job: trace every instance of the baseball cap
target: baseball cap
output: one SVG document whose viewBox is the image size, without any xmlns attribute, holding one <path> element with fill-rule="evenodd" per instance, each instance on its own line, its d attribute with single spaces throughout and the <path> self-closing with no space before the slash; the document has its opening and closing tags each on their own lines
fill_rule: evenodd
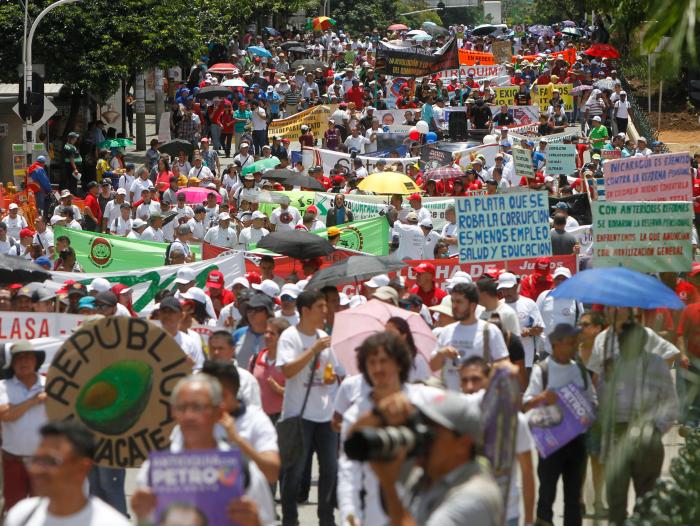
<svg viewBox="0 0 700 526">
<path fill-rule="evenodd" d="M 288 283 L 283 285 L 280 291 L 280 297 L 288 296 L 294 299 L 296 299 L 301 292 L 301 289 L 294 284 Z"/>
<path fill-rule="evenodd" d="M 385 301 L 390 301 L 396 306 L 398 306 L 399 299 L 398 292 L 394 288 L 387 286 L 381 286 L 372 294 L 373 298 Z"/>
<path fill-rule="evenodd" d="M 418 217 L 416 213 L 414 212 L 409 212 L 406 217 L 406 220 L 409 222 L 418 222 Z"/>
<path fill-rule="evenodd" d="M 422 198 L 420 194 L 416 193 L 413 193 L 415 194 L 411 194 L 408 198 L 408 201 L 419 200 L 423 199 Z"/>
<path fill-rule="evenodd" d="M 266 217 L 266 215 L 262 212 L 257 210 L 252 213 L 252 220 L 261 219 L 265 219 Z"/>
<path fill-rule="evenodd" d="M 235 279 L 232 284 L 232 287 L 235 287 L 236 285 L 240 285 L 247 289 L 251 288 L 250 287 L 250 284 L 247 278 L 240 276 Z"/>
<path fill-rule="evenodd" d="M 572 336 L 578 335 L 581 331 L 581 329 L 572 325 L 565 323 L 561 323 L 556 325 L 553 331 L 548 335 L 550 342 L 558 341 L 567 337 Z"/>
<path fill-rule="evenodd" d="M 513 274 L 508 272 L 504 272 L 499 276 L 497 289 L 499 290 L 505 288 L 511 288 L 517 286 L 517 277 Z"/>
<path fill-rule="evenodd" d="M 318 213 L 318 209 L 315 205 L 311 205 L 306 208 L 306 212 L 309 213 L 319 214 Z"/>
<path fill-rule="evenodd" d="M 460 435 L 470 435 L 476 444 L 481 444 L 483 436 L 482 417 L 479 401 L 480 397 L 469 397 L 453 392 L 445 391 L 430 399 L 418 402 L 415 404 L 422 414 L 435 423 Z"/>
<path fill-rule="evenodd" d="M 250 309 L 265 308 L 271 316 L 274 310 L 274 303 L 271 297 L 270 297 L 264 293 L 257 293 L 253 294 L 247 305 L 247 308 Z"/>
<path fill-rule="evenodd" d="M 159 306 L 159 310 L 165 310 L 163 309 L 172 310 L 178 312 L 182 312 L 182 306 L 179 300 L 172 295 L 168 295 L 163 298 L 160 302 Z"/>
<path fill-rule="evenodd" d="M 270 298 L 277 298 L 280 294 L 280 287 L 273 280 L 267 279 L 260 283 L 251 285 L 253 289 L 260 291 Z"/>
<path fill-rule="evenodd" d="M 329 237 L 333 237 L 337 236 L 341 234 L 341 230 L 337 227 L 336 226 L 332 226 L 327 229 L 327 236 Z"/>
<path fill-rule="evenodd" d="M 433 228 L 433 226 L 432 219 L 428 218 L 425 218 L 419 222 L 419 225 L 422 227 L 429 228 Z"/>
<path fill-rule="evenodd" d="M 242 142 L 239 147 L 240 149 L 241 147 L 241 149 L 245 147 L 245 148 L 249 147 L 249 144 L 246 142 Z"/>
<path fill-rule="evenodd" d="M 102 306 L 110 306 L 112 307 L 117 305 L 118 301 L 116 294 L 110 290 L 99 292 L 95 298 L 95 304 Z"/>
<path fill-rule="evenodd" d="M 536 260 L 535 271 L 540 274 L 549 274 L 550 270 L 551 259 L 547 257 L 541 257 Z"/>
<path fill-rule="evenodd" d="M 16 204 L 18 203 L 11 203 L 8 208 L 10 210 L 17 209 L 20 207 Z"/>
<path fill-rule="evenodd" d="M 389 285 L 390 279 L 387 274 L 380 274 L 373 277 L 365 283 L 365 286 L 371 288 L 376 288 Z"/>
<path fill-rule="evenodd" d="M 592 121 L 596 121 L 601 122 L 602 120 L 600 116 L 594 116 L 592 119 Z"/>
<path fill-rule="evenodd" d="M 454 286 L 460 283 L 465 283 L 465 284 L 473 282 L 471 275 L 464 271 L 456 271 L 451 278 L 446 281 L 447 286 L 446 289 L 450 293 Z"/>
<path fill-rule="evenodd" d="M 139 218 L 135 218 L 132 222 L 132 229 L 137 229 L 146 226 L 146 222 Z"/>
<path fill-rule="evenodd" d="M 218 217 L 219 221 L 231 220 L 229 213 L 225 212 L 221 212 Z"/>
<path fill-rule="evenodd" d="M 29 228 L 23 228 L 22 230 L 21 228 L 19 235 L 20 239 L 30 237 L 30 238 L 34 236 L 35 232 Z M 12 208 L 12 205 L 10 205 L 10 208 Z M 17 206 L 16 204 L 15 207 Z"/>
<path fill-rule="evenodd" d="M 435 266 L 429 263 L 422 263 L 412 268 L 416 274 L 423 273 L 429 273 L 435 275 L 436 271 Z"/>
<path fill-rule="evenodd" d="M 191 268 L 183 267 L 177 271 L 175 282 L 177 284 L 187 284 L 195 280 L 196 277 L 195 272 Z"/>
<path fill-rule="evenodd" d="M 553 273 L 553 278 L 555 279 L 558 277 L 563 276 L 566 278 L 571 278 L 572 276 L 571 271 L 566 267 L 558 267 Z"/>
<path fill-rule="evenodd" d="M 82 297 L 78 302 L 77 307 L 78 309 L 82 309 L 86 308 L 92 310 L 96 309 L 95 308 L 95 298 L 91 296 L 85 296 L 87 297 Z"/>
<path fill-rule="evenodd" d="M 94 278 L 90 284 L 87 288 L 89 292 L 95 292 L 100 293 L 111 289 L 111 284 L 107 279 L 103 278 Z"/>
<path fill-rule="evenodd" d="M 117 195 L 126 195 L 126 189 L 124 188 L 119 188 L 116 192 Z"/>
<path fill-rule="evenodd" d="M 206 283 L 206 287 L 211 288 L 223 288 L 224 284 L 224 278 L 223 273 L 218 270 L 212 270 L 208 275 Z"/>
</svg>

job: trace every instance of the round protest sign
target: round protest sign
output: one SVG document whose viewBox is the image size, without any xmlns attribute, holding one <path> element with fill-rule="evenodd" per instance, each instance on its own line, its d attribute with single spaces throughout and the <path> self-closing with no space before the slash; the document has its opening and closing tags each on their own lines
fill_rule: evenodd
<svg viewBox="0 0 700 526">
<path fill-rule="evenodd" d="M 186 356 L 172 337 L 161 328 L 139 318 L 111 317 L 84 325 L 67 340 L 55 356 L 48 371 L 45 390 L 47 394 L 46 409 L 50 420 L 77 419 L 95 433 L 98 443 L 95 461 L 100 465 L 114 467 L 137 467 L 147 458 L 150 451 L 166 449 L 174 423 L 169 412 L 169 397 L 177 381 L 191 373 Z"/>
</svg>

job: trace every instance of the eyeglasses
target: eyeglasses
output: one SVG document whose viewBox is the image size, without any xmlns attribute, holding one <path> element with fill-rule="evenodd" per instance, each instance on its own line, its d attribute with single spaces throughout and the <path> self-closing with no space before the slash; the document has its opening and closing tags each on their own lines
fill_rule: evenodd
<svg viewBox="0 0 700 526">
<path fill-rule="evenodd" d="M 579 322 L 578 326 L 582 328 L 584 328 L 594 325 L 590 322 Z"/>
<path fill-rule="evenodd" d="M 177 404 L 172 406 L 174 412 L 182 414 L 186 413 L 189 410 L 196 414 L 200 414 L 214 407 L 212 404 L 187 403 L 185 404 Z"/>
<path fill-rule="evenodd" d="M 64 459 L 55 456 L 47 455 L 37 455 L 28 458 L 28 464 L 32 465 L 36 465 L 44 467 L 59 467 L 64 463 Z"/>
</svg>

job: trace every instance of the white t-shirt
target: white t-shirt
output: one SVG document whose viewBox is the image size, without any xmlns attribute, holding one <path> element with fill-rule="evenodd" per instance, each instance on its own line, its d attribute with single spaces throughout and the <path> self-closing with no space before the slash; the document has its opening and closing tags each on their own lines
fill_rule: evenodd
<svg viewBox="0 0 700 526">
<path fill-rule="evenodd" d="M 133 202 L 138 202 L 141 198 L 141 194 L 144 189 L 148 189 L 152 184 L 149 179 L 144 180 L 140 177 L 133 180 L 131 184 L 130 188 L 127 189 L 129 194 L 133 193 Z M 129 197 L 127 194 L 127 201 Z"/>
<path fill-rule="evenodd" d="M 524 328 L 536 327 L 540 327 L 544 328 L 544 322 L 535 302 L 531 299 L 523 296 L 519 296 L 518 301 L 511 303 L 506 303 L 517 313 L 521 333 Z M 536 338 L 533 336 L 521 336 L 521 340 L 523 345 L 525 356 L 525 367 L 531 367 L 534 362 L 535 342 Z"/>
<path fill-rule="evenodd" d="M 349 151 L 353 149 L 357 150 L 359 154 L 364 153 L 364 145 L 370 144 L 370 140 L 366 137 L 359 135 L 356 138 L 350 135 L 345 139 L 344 143 L 347 147 Z"/>
<path fill-rule="evenodd" d="M 200 167 L 194 166 L 189 170 L 188 178 L 195 178 L 199 180 L 208 179 L 213 179 L 214 177 L 213 173 L 210 168 L 202 164 Z"/>
<path fill-rule="evenodd" d="M 239 244 L 247 246 L 253 244 L 257 244 L 263 237 L 269 234 L 268 230 L 264 228 L 256 229 L 251 226 L 245 228 L 241 230 L 239 237 Z"/>
<path fill-rule="evenodd" d="M 252 112 L 252 125 L 254 131 L 261 131 L 267 129 L 267 115 L 265 109 L 259 106 L 255 111 Z"/>
<path fill-rule="evenodd" d="M 291 325 L 295 325 L 299 323 L 300 317 L 298 312 L 296 311 L 291 315 L 287 315 L 283 314 L 281 310 L 279 310 L 275 312 L 275 317 L 282 318 L 284 318 Z"/>
<path fill-rule="evenodd" d="M 174 338 L 176 342 L 187 356 L 191 358 L 194 362 L 193 371 L 200 371 L 205 361 L 205 357 L 200 346 L 188 335 L 182 331 L 178 331 L 178 333 Z"/>
<path fill-rule="evenodd" d="M 504 331 L 510 332 L 513 334 L 520 336 L 520 326 L 517 314 L 512 308 L 503 301 L 501 301 L 496 309 L 492 310 L 484 310 L 478 317 L 483 320 L 488 320 L 494 312 L 495 313 L 499 314 L 500 320 L 502 324 Z"/>
<path fill-rule="evenodd" d="M 381 128 L 374 130 L 370 128 L 365 133 L 365 137 L 370 141 L 365 147 L 365 153 L 375 153 L 378 149 L 378 140 L 376 136 L 374 141 L 371 140 L 371 136 L 374 134 L 378 135 L 384 133 L 383 129 Z"/>
<path fill-rule="evenodd" d="M 164 241 L 164 235 L 162 229 L 155 229 L 149 225 L 142 233 L 141 238 L 143 240 L 158 242 L 163 243 Z"/>
<path fill-rule="evenodd" d="M 48 247 L 54 247 L 54 235 L 52 231 L 48 227 L 45 231 L 41 233 L 36 233 L 33 240 L 33 244 L 37 244 L 41 246 L 45 253 L 48 254 Z"/>
<path fill-rule="evenodd" d="M 394 230 L 397 234 L 399 238 L 399 245 L 396 251 L 396 255 L 398 259 L 402 260 L 407 258 L 411 260 L 418 260 L 422 259 L 424 246 L 426 239 L 421 229 L 418 225 L 406 225 L 397 221 L 394 224 Z"/>
<path fill-rule="evenodd" d="M 125 236 L 131 232 L 133 223 L 131 218 L 125 220 L 120 216 L 107 223 L 107 228 L 112 235 Z"/>
<path fill-rule="evenodd" d="M 110 200 L 105 206 L 103 214 L 103 219 L 106 219 L 106 224 L 108 228 L 121 214 L 120 210 L 121 204 L 116 202 L 115 200 Z"/>
<path fill-rule="evenodd" d="M 442 238 L 452 237 L 457 238 L 458 234 L 457 223 L 446 223 L 443 227 L 441 234 Z M 448 255 L 451 257 L 457 255 L 459 252 L 459 245 L 448 245 Z"/>
<path fill-rule="evenodd" d="M 6 224 L 7 228 L 7 235 L 16 239 L 19 239 L 19 234 L 22 229 L 28 226 L 26 219 L 22 215 L 17 214 L 16 218 L 12 218 L 8 215 L 4 216 L 2 220 Z"/>
<path fill-rule="evenodd" d="M 560 388 L 572 383 L 576 385 L 580 390 L 585 391 L 587 398 L 595 405 L 597 400 L 592 381 L 590 378 L 584 380 L 583 374 L 589 374 L 585 371 L 582 371 L 579 365 L 572 360 L 567 364 L 559 364 L 550 357 L 546 359 L 548 371 L 548 375 L 547 390 Z M 544 391 L 544 385 L 541 366 L 533 367 L 528 386 L 523 396 L 523 403 L 527 403 L 534 397 Z"/>
<path fill-rule="evenodd" d="M 424 244 L 422 252 L 422 259 L 435 259 L 434 250 L 437 243 L 440 239 L 440 235 L 432 229 L 424 238 Z"/>
<path fill-rule="evenodd" d="M 447 325 L 439 334 L 433 356 L 442 348 L 449 346 L 453 347 L 459 352 L 459 359 L 445 362 L 442 369 L 442 379 L 448 390 L 461 391 L 459 372 L 460 363 L 472 356 L 479 356 L 484 357 L 484 330 L 487 322 L 478 319 L 477 322 L 467 325 L 457 322 Z M 507 348 L 501 332 L 496 326 L 490 324 L 488 329 L 489 341 L 489 351 L 492 361 L 497 361 L 509 356 Z"/>
<path fill-rule="evenodd" d="M 336 383 L 328 385 L 324 383 L 324 371 L 329 362 L 336 372 L 340 366 L 330 346 L 319 353 L 315 371 L 311 371 L 314 359 L 299 373 L 295 376 L 286 380 L 281 419 L 292 417 L 300 415 L 307 387 L 311 379 L 311 391 L 304 411 L 303 418 L 310 421 L 319 422 L 327 422 L 331 420 L 337 387 Z M 280 367 L 295 360 L 315 343 L 316 339 L 328 336 L 324 331 L 318 330 L 317 335 L 311 336 L 303 334 L 294 326 L 287 329 L 279 336 L 276 366 Z"/>
<path fill-rule="evenodd" d="M 6 526 L 126 526 L 131 524 L 127 518 L 97 497 L 90 496 L 85 507 L 77 513 L 67 516 L 55 516 L 48 512 L 49 500 L 45 498 L 35 497 L 25 499 L 16 504 L 9 512 L 5 521 Z"/>
<path fill-rule="evenodd" d="M 208 230 L 204 236 L 204 241 L 216 246 L 230 248 L 235 248 L 238 244 L 238 239 L 235 230 L 229 226 L 226 230 L 218 226 L 214 226 Z"/>
<path fill-rule="evenodd" d="M 544 333 L 546 337 L 553 331 L 556 325 L 564 323 L 569 325 L 576 326 L 578 317 L 584 312 L 583 304 L 575 300 L 567 299 L 552 298 L 551 295 L 552 290 L 545 290 L 539 296 L 536 302 L 544 323 L 545 330 Z M 544 342 L 545 350 L 551 355 L 551 345 L 548 338 L 544 337 Z"/>
<path fill-rule="evenodd" d="M 617 118 L 623 119 L 627 119 L 629 114 L 629 110 L 630 104 L 628 100 L 623 101 L 619 100 L 614 103 L 614 107 L 617 111 Z"/>
<path fill-rule="evenodd" d="M 280 207 L 273 210 L 270 215 L 270 224 L 276 225 L 276 231 L 289 231 L 294 230 L 295 225 L 302 219 L 299 210 L 289 205 L 285 211 Z"/>
</svg>

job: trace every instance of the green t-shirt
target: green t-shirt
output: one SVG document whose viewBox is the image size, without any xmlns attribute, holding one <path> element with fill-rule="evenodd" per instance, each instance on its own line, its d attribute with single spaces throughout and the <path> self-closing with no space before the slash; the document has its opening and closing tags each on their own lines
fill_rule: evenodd
<svg viewBox="0 0 700 526">
<path fill-rule="evenodd" d="M 82 163 L 82 159 L 78 150 L 76 146 L 70 143 L 66 143 L 64 146 L 64 159 L 65 163 L 70 163 L 71 159 L 71 156 L 73 156 L 73 162 L 77 165 Z"/>
<path fill-rule="evenodd" d="M 600 125 L 590 130 L 589 137 L 591 140 L 593 147 L 600 148 L 605 144 L 605 141 L 608 137 L 608 130 L 604 125 Z"/>
<path fill-rule="evenodd" d="M 234 118 L 239 119 L 245 119 L 249 122 L 252 118 L 252 112 L 248 110 L 236 110 L 234 113 Z M 240 133 L 245 132 L 246 122 L 236 122 L 234 125 L 234 130 L 236 133 Z"/>
</svg>

